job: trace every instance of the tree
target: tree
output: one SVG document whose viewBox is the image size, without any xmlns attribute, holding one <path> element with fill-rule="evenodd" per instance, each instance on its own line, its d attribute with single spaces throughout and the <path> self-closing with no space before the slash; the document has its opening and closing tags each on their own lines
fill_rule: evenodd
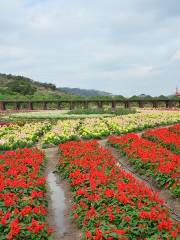
<svg viewBox="0 0 180 240">
<path fill-rule="evenodd" d="M 165 100 L 169 98 L 163 95 L 161 95 L 156 98 L 159 100 Z"/>
<path fill-rule="evenodd" d="M 135 95 L 134 95 L 130 97 L 129 100 L 139 100 L 139 97 Z"/>
<path fill-rule="evenodd" d="M 35 93 L 36 89 L 35 87 L 32 87 L 30 83 L 24 80 L 21 79 L 23 78 L 17 78 L 17 79 L 10 82 L 5 86 L 7 87 L 9 91 L 22 94 L 25 95 L 33 95 Z"/>
</svg>

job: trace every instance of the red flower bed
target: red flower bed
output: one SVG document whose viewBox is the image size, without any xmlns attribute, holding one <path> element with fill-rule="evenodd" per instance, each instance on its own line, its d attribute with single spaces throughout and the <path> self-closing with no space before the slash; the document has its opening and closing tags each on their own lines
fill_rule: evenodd
<svg viewBox="0 0 180 240">
<path fill-rule="evenodd" d="M 180 135 L 177 133 L 171 131 L 167 128 L 158 128 L 160 129 L 150 130 L 146 131 L 142 136 L 148 139 L 159 143 L 166 147 L 172 151 L 178 154 L 180 154 Z"/>
<path fill-rule="evenodd" d="M 167 149 L 157 145 L 157 144 L 142 138 L 135 134 L 128 134 L 118 137 L 112 136 L 108 138 L 109 143 L 116 147 L 118 147 L 125 156 L 127 156 L 130 161 L 134 166 L 134 168 L 140 172 L 140 173 L 148 175 L 152 177 L 157 183 L 161 187 L 170 189 L 172 195 L 176 197 L 180 196 L 180 183 L 179 179 L 180 165 L 180 156 L 171 152 Z"/>
<path fill-rule="evenodd" d="M 48 228 L 46 221 L 46 211 L 47 203 L 45 199 L 45 180 L 42 175 L 43 165 L 43 153 L 36 149 L 20 149 L 15 151 L 8 151 L 0 155 L 0 208 L 0 239 L 5 240 L 18 239 L 29 239 L 27 240 L 36 239 L 48 239 L 51 234 L 51 229 Z"/>
<path fill-rule="evenodd" d="M 170 127 L 169 126 L 169 130 L 173 132 L 178 133 L 180 134 L 180 123 L 175 124 L 174 126 Z"/>
<path fill-rule="evenodd" d="M 73 194 L 73 217 L 82 230 L 83 239 L 101 240 L 104 239 L 111 240 L 158 239 L 176 239 L 178 228 L 171 220 L 167 208 L 163 206 L 163 201 L 145 185 L 130 174 L 116 166 L 116 162 L 110 151 L 106 150 L 99 146 L 96 141 L 73 141 L 59 145 L 60 155 L 59 163 L 57 169 L 63 177 L 69 180 Z"/>
</svg>

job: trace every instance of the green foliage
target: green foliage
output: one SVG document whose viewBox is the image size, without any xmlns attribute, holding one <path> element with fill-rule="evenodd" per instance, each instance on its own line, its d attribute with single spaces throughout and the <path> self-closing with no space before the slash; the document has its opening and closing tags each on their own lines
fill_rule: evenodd
<svg viewBox="0 0 180 240">
<path fill-rule="evenodd" d="M 63 91 L 57 89 L 55 85 L 50 83 L 43 83 L 32 80 L 32 79 L 21 76 L 16 76 L 9 74 L 0 74 L 0 100 L 50 100 L 54 100 L 73 99 L 77 96 L 72 96 L 63 92 Z"/>
<path fill-rule="evenodd" d="M 22 77 L 20 77 L 15 80 L 8 83 L 7 84 L 6 86 L 9 91 L 22 94 L 25 95 L 33 95 L 35 93 L 36 89 L 36 88 L 32 86 L 29 82 L 23 80 Z"/>
<path fill-rule="evenodd" d="M 113 113 L 116 115 L 122 115 L 133 114 L 137 112 L 136 109 L 128 108 L 129 109 L 121 108 L 117 108 L 115 112 Z"/>
<path fill-rule="evenodd" d="M 102 109 L 104 108 L 100 109 L 82 109 L 79 108 L 72 110 L 67 113 L 70 114 L 88 114 L 86 115 L 91 114 L 111 114 L 120 115 L 124 115 L 132 113 L 136 113 L 136 110 L 134 109 L 132 109 L 118 108 L 114 111 L 111 110 L 113 109 Z"/>
</svg>

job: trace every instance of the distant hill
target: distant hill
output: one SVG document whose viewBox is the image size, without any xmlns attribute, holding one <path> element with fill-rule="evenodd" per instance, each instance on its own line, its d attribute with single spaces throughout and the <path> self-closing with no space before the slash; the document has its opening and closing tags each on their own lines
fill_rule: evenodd
<svg viewBox="0 0 180 240">
<path fill-rule="evenodd" d="M 70 88 L 64 87 L 58 88 L 53 84 L 49 83 L 45 83 L 39 82 L 23 76 L 17 76 L 10 74 L 0 74 L 0 100 L 8 100 L 6 99 L 14 100 L 12 99 L 21 100 L 59 100 L 68 99 L 72 100 L 88 98 L 89 99 L 124 99 L 123 95 L 113 95 L 107 92 L 95 90 L 91 90 L 75 88 Z M 129 98 L 132 99 L 152 99 L 153 97 L 149 95 L 141 94 L 138 96 L 135 95 Z M 154 97 L 156 99 L 178 99 L 180 98 L 173 95 L 171 96 L 166 96 L 160 95 L 162 96 Z"/>
<path fill-rule="evenodd" d="M 76 88 L 70 88 L 65 87 L 61 88 L 58 88 L 58 89 L 67 93 L 72 94 L 79 96 L 87 97 L 102 96 L 112 96 L 112 94 L 107 92 L 95 90 L 91 89 L 91 90 Z"/>
<path fill-rule="evenodd" d="M 52 100 L 65 99 L 72 98 L 72 99 L 76 98 L 76 96 L 69 94 L 68 94 L 63 91 L 59 89 L 57 89 L 55 85 L 50 83 L 42 83 L 23 76 L 17 76 L 10 74 L 0 74 L 0 98 L 1 100 L 6 99 L 33 100 L 33 99 L 38 100 Z"/>
<path fill-rule="evenodd" d="M 93 90 L 87 90 L 76 88 L 57 88 L 54 84 L 48 83 L 44 83 L 32 80 L 32 79 L 22 76 L 17 76 L 10 74 L 4 74 L 0 73 L 0 100 L 6 99 L 10 99 L 29 100 L 27 99 L 36 100 L 45 100 L 72 99 L 80 99 L 86 97 L 100 97 L 107 96 L 105 97 L 111 96 L 111 94 L 105 92 Z"/>
</svg>

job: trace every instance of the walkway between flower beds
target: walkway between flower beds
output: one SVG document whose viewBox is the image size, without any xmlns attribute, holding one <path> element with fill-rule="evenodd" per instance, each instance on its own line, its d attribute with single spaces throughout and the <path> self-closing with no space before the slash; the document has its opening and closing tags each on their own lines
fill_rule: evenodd
<svg viewBox="0 0 180 240">
<path fill-rule="evenodd" d="M 69 216 L 71 208 L 71 198 L 68 184 L 64 181 L 59 178 L 54 172 L 57 164 L 58 158 L 58 148 L 56 147 L 54 148 L 49 148 L 45 150 L 46 159 L 47 161 L 46 165 L 47 187 L 48 193 L 47 191 L 47 196 L 49 204 L 48 209 L 48 221 L 50 226 L 52 226 L 55 232 L 55 240 L 78 240 L 80 239 L 80 235 L 79 231 L 71 222 Z"/>
<path fill-rule="evenodd" d="M 69 216 L 71 209 L 71 195 L 67 181 L 60 179 L 54 172 L 56 166 L 58 161 L 58 148 L 57 147 L 53 148 L 49 148 L 45 150 L 46 160 L 47 158 L 46 170 L 48 189 L 48 194 L 47 192 L 49 204 L 48 213 L 49 217 L 48 219 L 50 227 L 51 225 L 55 232 L 56 240 L 80 240 L 80 232 L 77 228 L 71 221 Z M 177 219 L 177 217 L 180 213 L 180 205 L 179 200 L 173 200 L 168 191 L 158 189 L 151 180 L 146 177 L 142 177 L 136 173 L 135 177 L 142 181 L 145 181 L 145 184 L 153 190 L 159 193 L 159 195 L 165 202 L 177 215 L 172 214 L 173 219 Z M 128 164 L 125 158 L 121 157 L 119 151 L 110 146 L 106 144 L 107 140 L 98 140 L 99 144 L 104 147 L 110 150 L 114 156 L 117 160 L 117 166 L 120 166 L 129 172 L 134 172 L 133 168 Z"/>
<path fill-rule="evenodd" d="M 117 166 L 121 167 L 126 170 L 126 171 L 131 173 L 139 180 L 145 182 L 145 183 L 152 191 L 157 192 L 158 192 L 159 197 L 164 200 L 168 207 L 172 209 L 173 213 L 172 212 L 172 217 L 178 221 L 179 221 L 180 215 L 180 200 L 178 199 L 173 199 L 171 196 L 169 191 L 167 190 L 159 189 L 153 181 L 153 180 L 145 176 L 141 176 L 137 173 L 134 171 L 133 167 L 129 164 L 127 159 L 126 158 L 121 156 L 120 152 L 116 149 L 112 147 L 108 144 L 106 139 L 104 139 L 98 141 L 101 146 L 111 151 L 111 152 L 117 161 Z M 138 134 L 141 135 L 142 133 L 142 132 Z"/>
</svg>

